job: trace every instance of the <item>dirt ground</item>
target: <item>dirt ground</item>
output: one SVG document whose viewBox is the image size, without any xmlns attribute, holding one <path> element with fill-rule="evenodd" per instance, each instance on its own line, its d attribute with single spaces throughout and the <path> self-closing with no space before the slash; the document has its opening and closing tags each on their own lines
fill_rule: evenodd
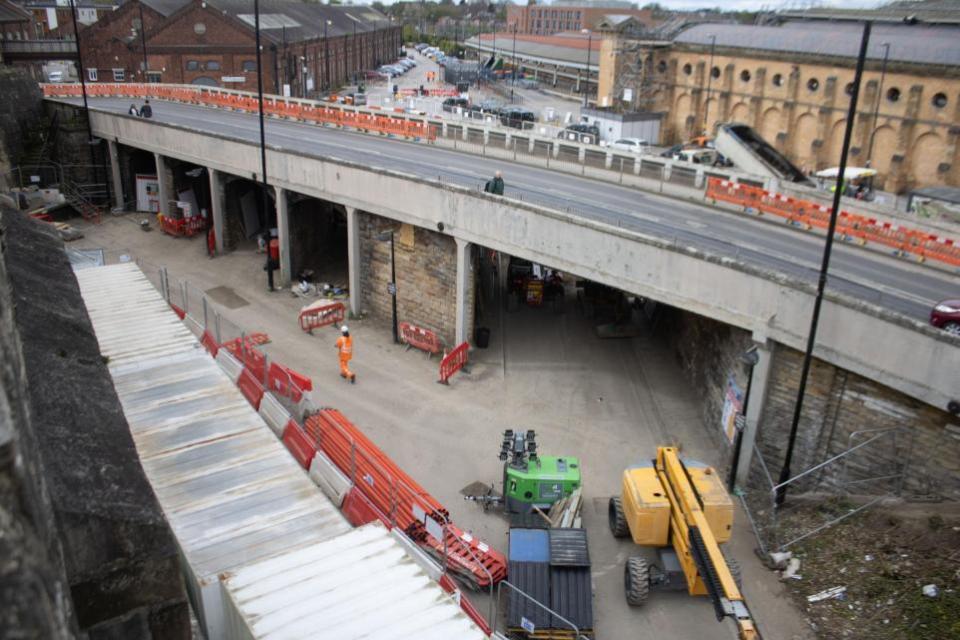
<svg viewBox="0 0 960 640">
<path fill-rule="evenodd" d="M 790 549 L 801 560 L 800 579 L 785 580 L 798 608 L 804 612 L 821 640 L 867 638 L 874 640 L 943 640 L 960 638 L 960 515 L 941 516 L 935 505 L 930 505 L 925 516 L 892 508 L 867 510 L 820 534 L 799 543 Z M 791 514 L 785 530 L 801 530 L 804 522 L 847 509 L 849 504 L 833 502 L 816 507 L 805 507 Z M 847 587 L 843 596 L 810 603 L 806 597 L 836 587 Z M 937 589 L 936 597 L 924 596 L 923 587 L 933 584 Z"/>
</svg>

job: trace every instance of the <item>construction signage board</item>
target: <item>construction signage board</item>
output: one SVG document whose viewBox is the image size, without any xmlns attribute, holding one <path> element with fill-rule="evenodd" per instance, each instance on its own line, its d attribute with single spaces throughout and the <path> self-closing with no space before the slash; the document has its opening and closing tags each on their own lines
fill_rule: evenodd
<svg viewBox="0 0 960 640">
<path fill-rule="evenodd" d="M 735 420 L 742 410 L 742 404 L 743 394 L 732 375 L 728 379 L 727 387 L 724 399 L 724 404 L 721 421 L 721 427 L 729 443 L 733 444 L 736 434 L 736 427 Z"/>
</svg>

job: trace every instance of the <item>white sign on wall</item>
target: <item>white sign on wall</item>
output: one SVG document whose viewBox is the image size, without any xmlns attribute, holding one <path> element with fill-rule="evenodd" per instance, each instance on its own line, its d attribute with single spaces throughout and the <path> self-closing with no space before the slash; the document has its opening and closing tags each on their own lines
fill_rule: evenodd
<svg viewBox="0 0 960 640">
<path fill-rule="evenodd" d="M 221 82 L 226 83 L 242 83 L 246 81 L 245 77 L 241 76 L 221 76 Z"/>
</svg>

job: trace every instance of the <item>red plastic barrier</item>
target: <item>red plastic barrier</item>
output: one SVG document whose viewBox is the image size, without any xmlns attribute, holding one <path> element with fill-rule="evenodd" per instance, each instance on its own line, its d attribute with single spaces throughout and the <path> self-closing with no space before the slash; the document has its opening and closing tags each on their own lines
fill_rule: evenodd
<svg viewBox="0 0 960 640">
<path fill-rule="evenodd" d="M 330 325 L 337 325 L 343 322 L 345 315 L 345 308 L 343 304 L 338 301 L 329 305 L 305 309 L 299 315 L 299 323 L 302 330 L 311 334 L 313 329 Z"/>
<path fill-rule="evenodd" d="M 211 355 L 215 358 L 219 350 L 219 346 L 215 338 L 209 331 L 205 331 L 201 339 L 201 343 Z"/>
<path fill-rule="evenodd" d="M 439 372 L 440 378 L 438 381 L 442 384 L 448 384 L 449 378 L 464 367 L 468 361 L 469 343 L 463 342 L 444 357 L 440 364 Z"/>
<path fill-rule="evenodd" d="M 407 322 L 401 322 L 399 325 L 400 337 L 401 342 L 422 350 L 430 354 L 435 354 L 440 352 L 441 346 L 439 339 L 434 332 L 417 326 Z"/>
<path fill-rule="evenodd" d="M 506 561 L 503 555 L 479 541 L 468 542 L 463 539 L 462 532 L 450 523 L 448 511 L 368 439 L 360 430 L 334 409 L 324 409 L 306 419 L 305 428 L 308 434 L 320 444 L 320 448 L 330 459 L 354 484 L 354 488 L 362 493 L 380 513 L 388 516 L 388 524 L 399 527 L 415 542 L 423 546 L 439 559 L 444 559 L 444 537 L 446 537 L 447 568 L 479 587 L 488 586 L 492 577 L 494 583 L 506 577 Z"/>
<path fill-rule="evenodd" d="M 169 235 L 176 236 L 191 237 L 205 230 L 207 226 L 207 220 L 201 216 L 193 216 L 185 218 L 172 218 L 158 213 L 158 218 L 161 230 Z"/>
<path fill-rule="evenodd" d="M 389 529 L 391 526 L 388 520 L 361 491 L 354 487 L 349 490 L 345 497 L 341 507 L 341 511 L 346 518 L 353 526 L 358 527 L 379 520 L 385 524 Z"/>
<path fill-rule="evenodd" d="M 308 469 L 317 451 L 317 446 L 312 438 L 292 419 L 287 424 L 283 431 L 282 438 L 283 443 L 296 460 L 304 469 Z"/>
<path fill-rule="evenodd" d="M 245 367 L 238 378 L 237 385 L 241 392 L 254 408 L 258 410 L 264 393 L 264 390 L 262 385 L 249 369 Z"/>
<path fill-rule="evenodd" d="M 268 372 L 268 382 L 270 391 L 288 398 L 298 403 L 301 399 L 304 391 L 309 391 L 313 389 L 312 383 L 312 379 L 284 366 L 271 361 Z"/>
<path fill-rule="evenodd" d="M 170 306 L 181 320 L 185 319 L 186 313 L 183 309 L 176 305 L 170 302 Z"/>
</svg>

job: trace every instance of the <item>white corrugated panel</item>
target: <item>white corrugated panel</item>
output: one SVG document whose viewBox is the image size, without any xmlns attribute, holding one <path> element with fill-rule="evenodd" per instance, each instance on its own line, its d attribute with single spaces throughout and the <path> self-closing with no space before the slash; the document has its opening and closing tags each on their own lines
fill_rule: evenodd
<svg viewBox="0 0 960 640">
<path fill-rule="evenodd" d="M 219 348 L 215 360 L 231 381 L 236 383 L 243 370 L 243 364 L 236 358 L 225 348 Z"/>
<path fill-rule="evenodd" d="M 238 640 L 298 640 L 308 638 L 323 638 L 327 640 L 485 640 L 487 636 L 462 611 L 455 601 L 408 556 L 402 547 L 380 523 L 373 523 L 331 540 L 248 566 L 225 577 L 221 585 L 228 614 L 229 636 Z"/>
<path fill-rule="evenodd" d="M 210 640 L 231 637 L 226 633 L 218 576 L 241 566 L 306 546 L 312 546 L 353 529 L 336 508 L 318 490 L 223 371 L 189 332 L 135 265 L 123 264 L 78 271 L 77 278 L 103 354 L 109 357 L 108 365 L 144 468 L 180 546 L 190 596 Z"/>
<path fill-rule="evenodd" d="M 308 475 L 334 504 L 340 507 L 353 484 L 322 451 L 318 451 L 310 463 Z"/>
<path fill-rule="evenodd" d="M 261 417 L 272 430 L 277 438 L 282 438 L 284 429 L 291 419 L 291 414 L 271 392 L 265 392 L 262 397 L 258 412 Z M 226 350 L 220 349 L 220 353 Z"/>
</svg>

